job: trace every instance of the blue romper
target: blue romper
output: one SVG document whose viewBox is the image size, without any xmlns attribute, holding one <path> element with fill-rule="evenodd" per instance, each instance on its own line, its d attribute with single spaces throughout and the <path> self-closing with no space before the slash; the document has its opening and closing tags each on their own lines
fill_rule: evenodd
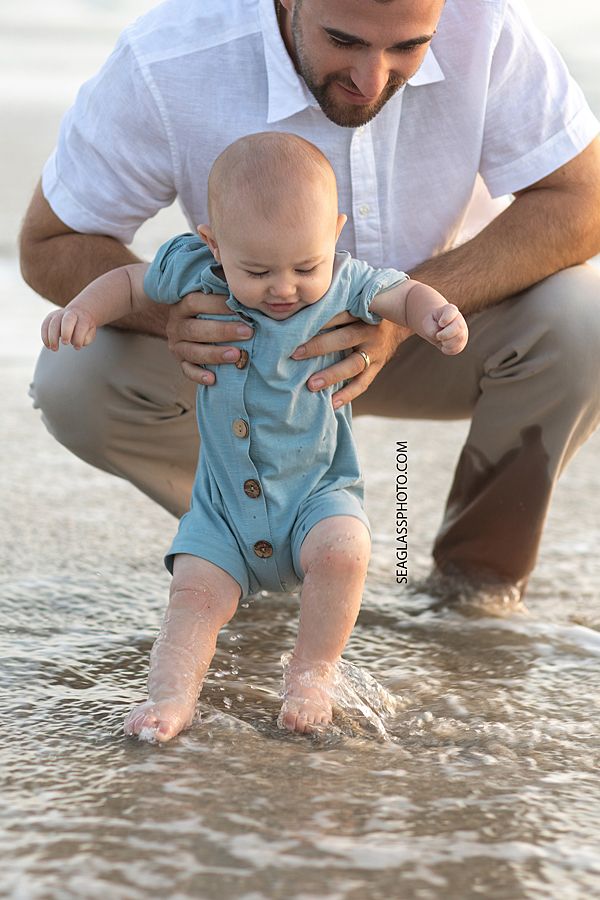
<svg viewBox="0 0 600 900">
<path fill-rule="evenodd" d="M 381 318 L 368 310 L 373 296 L 409 278 L 395 269 L 374 269 L 344 252 L 336 253 L 332 283 L 324 297 L 284 320 L 274 320 L 260 311 L 243 306 L 230 293 L 220 267 L 205 244 L 190 233 L 172 239 L 161 247 L 145 277 L 145 293 L 159 303 L 175 303 L 192 291 L 229 295 L 226 302 L 232 316 L 202 315 L 198 318 L 248 322 L 254 330 L 252 339 L 231 343 L 246 353 L 237 365 L 205 366 L 217 375 L 216 385 L 197 388 L 197 413 L 202 446 L 189 511 L 183 516 L 165 562 L 171 572 L 175 554 L 182 553 L 203 557 L 228 572 L 239 583 L 243 597 L 258 590 L 291 591 L 303 581 L 299 550 L 306 535 L 317 522 L 329 516 L 351 515 L 369 525 L 363 507 L 363 485 L 358 457 L 351 430 L 351 413 L 349 405 L 334 411 L 330 400 L 335 386 L 313 393 L 305 386 L 309 376 L 344 357 L 340 352 L 298 362 L 289 358 L 296 347 L 322 330 L 335 315 L 345 310 L 373 325 Z"/>
</svg>

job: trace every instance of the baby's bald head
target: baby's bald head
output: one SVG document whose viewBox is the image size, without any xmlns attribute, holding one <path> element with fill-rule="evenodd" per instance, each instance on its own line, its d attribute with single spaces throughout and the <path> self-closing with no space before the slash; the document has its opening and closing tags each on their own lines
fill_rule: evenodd
<svg viewBox="0 0 600 900">
<path fill-rule="evenodd" d="M 255 217 L 270 222 L 292 223 L 304 211 L 310 215 L 337 214 L 337 187 L 334 173 L 329 161 L 317 147 L 299 136 L 287 133 L 263 132 L 242 137 L 226 148 L 214 162 L 208 180 L 208 205 L 211 227 L 217 236 L 230 223 L 240 218 Z"/>
<path fill-rule="evenodd" d="M 331 285 L 337 240 L 347 217 L 338 212 L 336 180 L 329 161 L 313 144 L 293 134 L 266 132 L 245 136 L 231 145 L 215 160 L 209 178 L 208 192 L 210 224 L 198 225 L 198 232 L 221 267 L 231 293 L 240 302 L 273 318 L 285 318 L 324 297 Z"/>
</svg>

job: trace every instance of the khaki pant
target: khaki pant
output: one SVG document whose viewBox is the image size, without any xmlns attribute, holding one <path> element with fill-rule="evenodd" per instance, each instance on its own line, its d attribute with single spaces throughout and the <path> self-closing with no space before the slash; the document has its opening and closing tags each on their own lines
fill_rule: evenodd
<svg viewBox="0 0 600 900">
<path fill-rule="evenodd" d="M 417 337 L 408 338 L 368 391 L 354 403 L 354 412 L 402 418 L 472 419 L 470 431 L 458 464 L 442 524 L 432 551 L 439 570 L 486 576 L 524 584 L 533 567 L 554 485 L 564 466 L 597 426 L 600 410 L 600 273 L 587 265 L 565 270 L 515 297 L 470 318 L 470 340 L 465 352 L 448 358 Z M 102 328 L 94 344 L 80 353 L 63 347 L 58 355 L 44 349 L 36 368 L 31 394 L 53 436 L 79 457 L 108 472 L 125 478 L 178 517 L 187 509 L 198 455 L 194 385 L 185 378 L 163 340 Z"/>
</svg>

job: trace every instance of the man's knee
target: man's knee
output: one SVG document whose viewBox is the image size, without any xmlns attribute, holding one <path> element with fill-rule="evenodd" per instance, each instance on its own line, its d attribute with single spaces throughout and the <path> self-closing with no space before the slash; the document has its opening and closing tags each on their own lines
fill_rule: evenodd
<svg viewBox="0 0 600 900">
<path fill-rule="evenodd" d="M 55 439 L 77 455 L 100 466 L 107 422 L 106 403 L 102 402 L 106 389 L 106 381 L 101 368 L 94 364 L 93 353 L 79 352 L 70 347 L 62 347 L 57 353 L 44 349 L 38 359 L 29 393 L 33 400 L 34 408 L 40 409 L 45 426 Z"/>
<path fill-rule="evenodd" d="M 543 349 L 540 359 L 542 365 L 545 357 L 554 370 L 555 388 L 572 397 L 573 402 L 587 402 L 600 395 L 600 370 L 597 363 L 600 347 L 600 271 L 588 265 L 566 269 L 547 279 L 526 292 L 529 323 L 538 322 L 540 343 Z"/>
</svg>

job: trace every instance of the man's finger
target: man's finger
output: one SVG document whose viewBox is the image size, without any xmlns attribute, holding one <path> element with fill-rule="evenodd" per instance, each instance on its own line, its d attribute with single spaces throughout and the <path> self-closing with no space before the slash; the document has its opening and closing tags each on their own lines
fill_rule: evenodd
<svg viewBox="0 0 600 900">
<path fill-rule="evenodd" d="M 216 379 L 214 375 L 215 374 L 199 366 L 193 365 L 185 361 L 181 363 L 181 368 L 185 376 L 193 382 L 198 384 L 213 385 Z"/>
<path fill-rule="evenodd" d="M 377 373 L 369 367 L 360 374 L 353 378 L 338 391 L 332 395 L 332 403 L 335 409 L 336 409 L 352 401 L 362 394 L 369 387 Z"/>
<path fill-rule="evenodd" d="M 205 365 L 210 364 L 215 365 L 225 363 L 235 363 L 240 360 L 241 352 L 239 348 L 182 341 L 175 344 L 170 348 L 180 361 L 185 361 L 193 365 Z"/>
<path fill-rule="evenodd" d="M 337 351 L 349 349 L 364 341 L 366 330 L 373 327 L 356 321 L 356 324 L 349 324 L 345 327 L 317 335 L 309 340 L 306 344 L 300 346 L 291 356 L 295 359 L 306 359 Z"/>
<path fill-rule="evenodd" d="M 365 371 L 365 361 L 363 356 L 357 352 L 353 352 L 344 359 L 322 371 L 314 375 L 308 380 L 307 385 L 310 390 L 320 390 L 324 387 L 336 384 L 349 379 L 354 379 Z"/>
<path fill-rule="evenodd" d="M 231 315 L 232 311 L 226 305 L 226 296 L 218 294 L 206 294 L 202 292 L 193 292 L 184 296 L 181 301 L 177 305 L 178 312 L 183 316 L 193 316 L 202 313 L 217 315 Z"/>
<path fill-rule="evenodd" d="M 177 319 L 171 323 L 170 332 L 171 343 L 175 344 L 183 341 L 198 342 L 214 342 L 219 343 L 249 339 L 253 333 L 250 327 L 240 322 L 222 322 L 211 320 L 200 320 L 193 318 Z"/>
</svg>

